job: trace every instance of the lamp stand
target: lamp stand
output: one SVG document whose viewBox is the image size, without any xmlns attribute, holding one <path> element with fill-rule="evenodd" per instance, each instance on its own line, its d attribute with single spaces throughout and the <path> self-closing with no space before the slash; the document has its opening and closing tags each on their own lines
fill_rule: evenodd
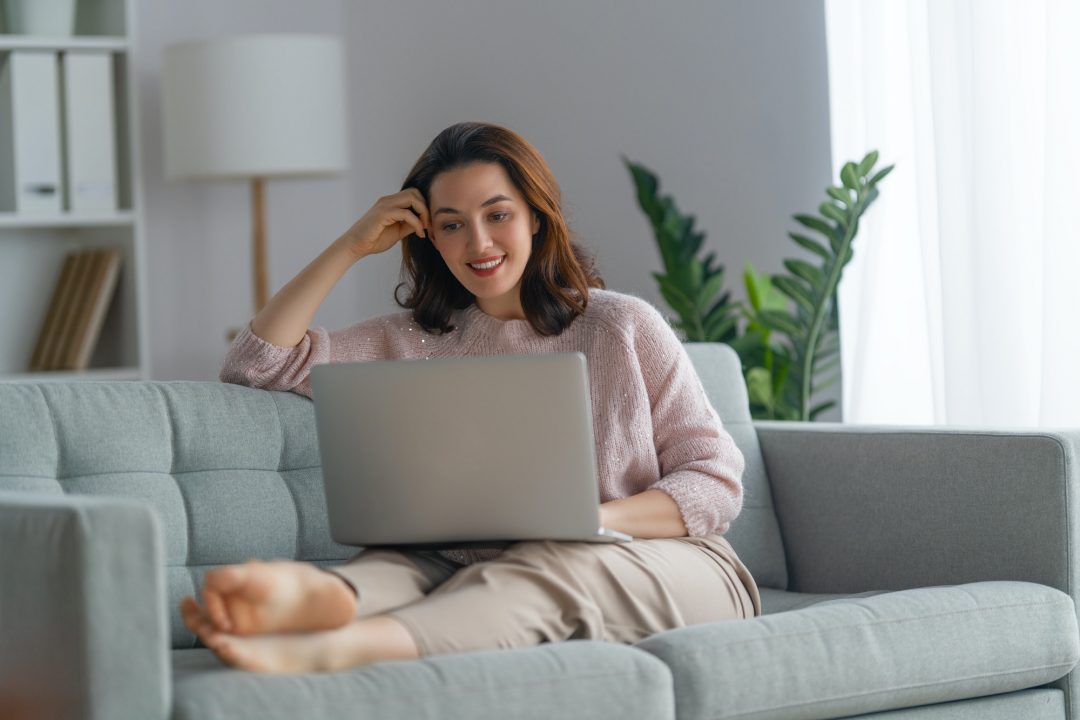
<svg viewBox="0 0 1080 720">
<path fill-rule="evenodd" d="M 266 238 L 265 226 L 264 179 L 256 176 L 252 179 L 253 235 L 253 260 L 255 307 L 256 314 L 268 303 L 268 284 Z"/>
<path fill-rule="evenodd" d="M 253 231 L 252 242 L 253 284 L 254 291 L 255 315 L 268 303 L 268 282 L 265 213 L 265 201 L 264 178 L 256 177 L 251 180 L 252 200 L 252 225 Z M 231 328 L 226 335 L 227 341 L 231 343 L 240 332 L 240 328 Z"/>
</svg>

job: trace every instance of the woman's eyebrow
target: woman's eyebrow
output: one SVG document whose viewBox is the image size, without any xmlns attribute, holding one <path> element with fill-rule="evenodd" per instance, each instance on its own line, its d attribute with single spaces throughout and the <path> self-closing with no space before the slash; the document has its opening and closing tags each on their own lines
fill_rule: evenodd
<svg viewBox="0 0 1080 720">
<path fill-rule="evenodd" d="M 502 194 L 498 194 L 482 203 L 481 207 L 486 207 L 499 201 L 512 201 L 512 198 Z M 432 216 L 433 217 L 441 213 L 461 213 L 458 210 L 447 207 L 442 207 L 435 211 Z"/>
</svg>

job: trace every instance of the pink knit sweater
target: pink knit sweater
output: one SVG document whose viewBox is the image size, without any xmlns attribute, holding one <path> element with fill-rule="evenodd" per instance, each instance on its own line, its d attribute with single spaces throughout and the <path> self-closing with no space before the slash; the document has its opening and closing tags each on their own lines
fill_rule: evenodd
<svg viewBox="0 0 1080 720">
<path fill-rule="evenodd" d="M 565 352 L 581 351 L 587 358 L 601 502 L 627 497 L 653 488 L 663 491 L 675 500 L 690 536 L 725 533 L 742 508 L 744 458 L 708 400 L 684 347 L 662 315 L 644 299 L 614 291 L 591 289 L 587 309 L 559 336 L 547 337 L 537 334 L 526 320 L 498 320 L 473 305 L 455 312 L 450 321 L 456 329 L 443 335 L 429 334 L 413 321 L 410 310 L 372 318 L 335 331 L 313 327 L 295 347 L 274 346 L 255 335 L 248 324 L 234 340 L 223 361 L 219 380 L 270 390 L 291 391 L 310 397 L 309 373 L 313 365 L 330 362 Z M 503 551 L 496 549 L 440 550 L 443 556 L 466 564 L 496 557 Z"/>
</svg>

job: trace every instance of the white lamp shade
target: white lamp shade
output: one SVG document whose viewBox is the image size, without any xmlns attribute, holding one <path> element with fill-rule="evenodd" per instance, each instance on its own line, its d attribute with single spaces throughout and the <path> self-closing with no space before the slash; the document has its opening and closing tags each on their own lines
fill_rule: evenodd
<svg viewBox="0 0 1080 720">
<path fill-rule="evenodd" d="M 167 178 L 213 178 L 226 179 L 331 173 L 345 170 L 348 163 L 343 46 L 340 37 L 298 34 L 236 36 L 170 45 L 162 51 L 162 97 L 165 146 L 165 173 Z"/>
</svg>

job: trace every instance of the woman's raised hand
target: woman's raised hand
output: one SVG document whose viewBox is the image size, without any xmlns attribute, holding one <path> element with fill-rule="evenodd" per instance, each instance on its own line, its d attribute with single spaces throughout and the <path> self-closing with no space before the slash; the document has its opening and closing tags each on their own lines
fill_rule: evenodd
<svg viewBox="0 0 1080 720">
<path fill-rule="evenodd" d="M 430 216 L 422 194 L 416 188 L 408 188 L 397 193 L 379 198 L 363 217 L 344 233 L 342 239 L 357 258 L 386 251 L 407 236 L 414 233 L 420 237 L 427 237 L 427 230 L 430 226 Z"/>
</svg>

